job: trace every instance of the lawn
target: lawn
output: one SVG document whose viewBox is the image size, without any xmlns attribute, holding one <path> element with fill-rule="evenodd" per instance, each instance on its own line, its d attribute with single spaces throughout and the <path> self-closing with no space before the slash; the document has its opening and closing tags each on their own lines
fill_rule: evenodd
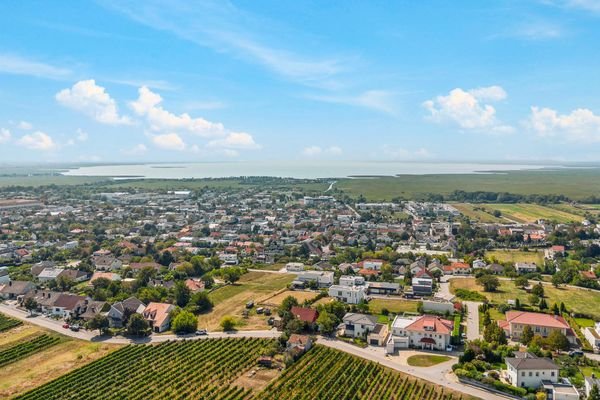
<svg viewBox="0 0 600 400">
<path fill-rule="evenodd" d="M 299 291 L 285 290 L 284 292 L 278 293 L 271 297 L 260 300 L 259 304 L 262 306 L 275 307 L 279 307 L 283 301 L 286 297 L 291 296 L 297 299 L 299 304 L 301 304 L 306 300 L 310 300 L 316 297 L 318 294 L 317 292 L 307 291 Z"/>
<path fill-rule="evenodd" d="M 382 309 L 386 308 L 389 312 L 398 314 L 406 312 L 413 313 L 417 313 L 418 301 L 413 301 L 402 299 L 381 299 L 377 298 L 373 299 L 369 302 L 369 308 L 371 313 L 376 314 L 381 314 Z"/>
<path fill-rule="evenodd" d="M 591 319 L 583 318 L 574 318 L 575 321 L 580 328 L 593 327 L 595 326 L 595 321 Z"/>
<path fill-rule="evenodd" d="M 580 215 L 556 208 L 535 204 L 527 204 L 519 203 L 517 204 L 487 204 L 486 207 L 492 210 L 499 210 L 502 214 L 502 216 L 519 223 L 532 223 L 539 219 L 555 220 L 561 223 L 576 222 L 581 222 L 584 218 Z"/>
<path fill-rule="evenodd" d="M 491 214 L 493 210 L 484 204 L 458 203 L 453 203 L 452 206 L 454 207 L 464 215 L 470 219 L 485 223 L 508 222 L 501 217 L 499 219 Z"/>
<path fill-rule="evenodd" d="M 600 319 L 600 292 L 596 292 L 583 289 L 567 288 L 562 287 L 556 288 L 548 283 L 544 285 L 546 298 L 548 305 L 564 303 L 568 310 L 574 311 L 595 316 Z M 480 292 L 494 303 L 505 303 L 510 299 L 514 299 L 518 298 L 521 304 L 529 304 L 529 294 L 523 290 L 516 288 L 513 281 L 507 280 L 500 280 L 501 284 L 497 292 L 489 293 L 483 291 L 481 286 L 477 285 L 474 278 L 450 279 L 450 290 L 453 294 L 456 289 L 461 288 Z"/>
<path fill-rule="evenodd" d="M 295 275 L 287 274 L 277 274 L 265 272 L 249 272 L 243 275 L 237 283 L 233 285 L 227 285 L 210 292 L 209 295 L 215 306 L 211 312 L 200 315 L 198 319 L 199 323 L 199 327 L 214 330 L 220 329 L 219 323 L 222 317 L 226 315 L 231 315 L 235 317 L 238 322 L 238 329 L 244 329 L 248 330 L 259 329 L 263 329 L 267 327 L 265 317 L 252 312 L 248 318 L 242 318 L 242 313 L 245 309 L 246 303 L 252 299 L 257 305 L 264 299 L 268 299 L 278 292 L 285 288 L 295 279 Z"/>
<path fill-rule="evenodd" d="M 450 360 L 451 358 L 447 356 L 439 355 L 414 355 L 409 357 L 408 357 L 407 361 L 408 365 L 416 367 L 428 367 L 436 365 Z"/>
<path fill-rule="evenodd" d="M 495 259 L 499 262 L 503 263 L 508 262 L 512 263 L 521 262 L 534 262 L 538 265 L 543 265 L 544 255 L 542 251 L 526 251 L 518 250 L 499 249 L 486 252 L 486 256 L 491 259 Z"/>
</svg>

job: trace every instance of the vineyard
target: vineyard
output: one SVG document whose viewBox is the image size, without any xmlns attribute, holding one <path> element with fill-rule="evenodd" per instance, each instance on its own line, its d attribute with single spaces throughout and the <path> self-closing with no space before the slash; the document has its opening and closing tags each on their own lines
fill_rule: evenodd
<svg viewBox="0 0 600 400">
<path fill-rule="evenodd" d="M 309 399 L 376 399 L 380 400 L 391 399 L 397 400 L 406 399 L 435 400 L 457 400 L 462 398 L 460 394 L 437 387 L 430 383 L 410 377 L 369 361 L 332 349 L 320 346 L 316 346 L 290 368 L 285 370 L 281 377 L 269 385 L 260 395 L 261 400 L 296 399 L 300 400 Z"/>
<path fill-rule="evenodd" d="M 12 318 L 0 313 L 0 332 L 2 332 L 13 328 L 22 324 L 22 322 L 16 319 Z"/>
<path fill-rule="evenodd" d="M 258 358 L 273 341 L 266 339 L 240 339 L 228 338 L 187 341 L 167 342 L 156 345 L 130 345 L 18 397 L 20 399 L 157 399 L 188 399 L 229 400 L 248 399 L 253 397 L 253 390 L 231 384 L 240 374 L 256 364 Z"/>
<path fill-rule="evenodd" d="M 47 334 L 43 334 L 32 339 L 0 349 L 0 367 L 1 367 L 27 357 L 39 351 L 59 343 L 61 340 L 59 337 Z"/>
</svg>

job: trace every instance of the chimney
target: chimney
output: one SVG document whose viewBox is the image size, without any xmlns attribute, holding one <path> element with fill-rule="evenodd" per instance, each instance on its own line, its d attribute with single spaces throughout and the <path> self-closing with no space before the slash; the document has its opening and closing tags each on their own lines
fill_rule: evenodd
<svg viewBox="0 0 600 400">
<path fill-rule="evenodd" d="M 9 281 L 9 287 L 12 286 L 12 281 Z"/>
</svg>

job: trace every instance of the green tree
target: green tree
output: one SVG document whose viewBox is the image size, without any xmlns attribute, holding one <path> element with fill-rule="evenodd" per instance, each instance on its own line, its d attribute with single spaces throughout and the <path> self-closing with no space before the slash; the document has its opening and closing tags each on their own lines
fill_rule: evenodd
<svg viewBox="0 0 600 400">
<path fill-rule="evenodd" d="M 236 324 L 235 319 L 231 316 L 225 316 L 221 319 L 220 324 L 221 327 L 225 332 L 234 330 Z"/>
<path fill-rule="evenodd" d="M 483 314 L 482 319 L 482 324 L 485 328 L 486 327 L 492 323 L 491 317 L 489 311 L 486 310 Z"/>
<path fill-rule="evenodd" d="M 521 336 L 521 341 L 525 346 L 529 345 L 534 336 L 534 334 L 532 328 L 528 325 L 526 325 L 523 329 Z"/>
<path fill-rule="evenodd" d="M 239 268 L 231 267 L 227 267 L 222 270 L 222 276 L 225 281 L 230 283 L 233 284 L 239 280 L 241 276 L 241 271 Z"/>
<path fill-rule="evenodd" d="M 540 282 L 532 288 L 531 293 L 539 297 L 543 298 L 544 296 L 544 289 L 542 283 Z"/>
<path fill-rule="evenodd" d="M 189 302 L 187 308 L 194 313 L 197 314 L 209 311 L 213 308 L 213 303 L 208 296 L 206 292 L 200 291 L 201 292 L 194 293 L 191 297 Z"/>
<path fill-rule="evenodd" d="M 286 296 L 283 300 L 281 304 L 278 309 L 280 315 L 281 315 L 286 312 L 290 312 L 292 307 L 297 306 L 298 306 L 298 301 L 295 297 L 291 296 Z"/>
<path fill-rule="evenodd" d="M 596 384 L 594 384 L 591 389 L 589 394 L 587 398 L 587 400 L 600 400 L 600 390 Z"/>
<path fill-rule="evenodd" d="M 33 315 L 33 312 L 37 309 L 38 305 L 37 301 L 32 297 L 28 297 L 25 301 L 24 303 L 24 307 L 29 311 L 30 315 Z"/>
<path fill-rule="evenodd" d="M 544 310 L 548 308 L 547 302 L 546 302 L 545 298 L 541 298 L 539 302 L 538 307 L 541 309 L 539 310 Z"/>
<path fill-rule="evenodd" d="M 126 328 L 126 332 L 130 335 L 137 336 L 146 336 L 150 333 L 149 331 L 149 327 L 148 323 L 141 314 L 134 313 L 130 317 Z"/>
<path fill-rule="evenodd" d="M 322 334 L 327 335 L 332 334 L 335 330 L 337 323 L 336 317 L 330 313 L 326 311 L 322 311 L 319 315 L 316 322 L 319 328 L 319 330 Z"/>
<path fill-rule="evenodd" d="M 179 281 L 175 283 L 174 292 L 174 296 L 176 304 L 180 307 L 186 306 L 190 300 L 191 294 L 190 290 L 183 281 Z"/>
<path fill-rule="evenodd" d="M 489 292 L 494 292 L 498 288 L 500 284 L 499 280 L 496 276 L 490 275 L 484 275 L 477 278 L 477 283 L 482 286 L 483 286 L 484 291 Z"/>
<path fill-rule="evenodd" d="M 186 310 L 181 310 L 173 319 L 172 323 L 172 327 L 173 331 L 179 334 L 193 333 L 197 330 L 198 321 L 195 315 L 190 312 Z"/>
<path fill-rule="evenodd" d="M 88 320 L 87 327 L 88 329 L 93 330 L 98 329 L 101 335 L 107 333 L 109 326 L 109 322 L 108 318 L 104 315 L 100 314 L 96 314 L 89 322 Z"/>
<path fill-rule="evenodd" d="M 546 342 L 549 348 L 556 351 L 564 350 L 568 350 L 570 344 L 566 336 L 558 330 L 554 330 L 547 336 Z"/>
<path fill-rule="evenodd" d="M 551 308 L 554 315 L 558 315 L 560 314 L 560 310 L 558 305 L 555 303 L 554 303 Z"/>
<path fill-rule="evenodd" d="M 499 327 L 497 323 L 491 323 L 485 327 L 484 334 L 484 340 L 489 343 L 496 343 L 500 345 L 503 345 L 507 344 L 507 340 L 506 335 L 503 329 Z"/>
<path fill-rule="evenodd" d="M 528 279 L 524 276 L 520 275 L 522 276 L 518 276 L 515 280 L 514 283 L 516 287 L 523 288 L 527 287 L 529 284 L 529 283 Z"/>
</svg>

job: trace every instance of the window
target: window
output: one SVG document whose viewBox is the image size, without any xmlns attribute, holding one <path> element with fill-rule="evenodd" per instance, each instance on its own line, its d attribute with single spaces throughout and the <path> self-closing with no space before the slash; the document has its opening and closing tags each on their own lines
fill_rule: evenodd
<svg viewBox="0 0 600 400">
<path fill-rule="evenodd" d="M 525 377 L 525 372 L 522 372 L 521 375 L 523 377 Z"/>
<path fill-rule="evenodd" d="M 532 377 L 532 373 L 531 370 L 529 373 L 529 377 Z"/>
<path fill-rule="evenodd" d="M 555 376 L 555 372 L 553 370 L 551 373 L 552 378 L 553 377 Z"/>
<path fill-rule="evenodd" d="M 536 377 L 539 377 L 539 372 L 536 372 Z"/>
</svg>

